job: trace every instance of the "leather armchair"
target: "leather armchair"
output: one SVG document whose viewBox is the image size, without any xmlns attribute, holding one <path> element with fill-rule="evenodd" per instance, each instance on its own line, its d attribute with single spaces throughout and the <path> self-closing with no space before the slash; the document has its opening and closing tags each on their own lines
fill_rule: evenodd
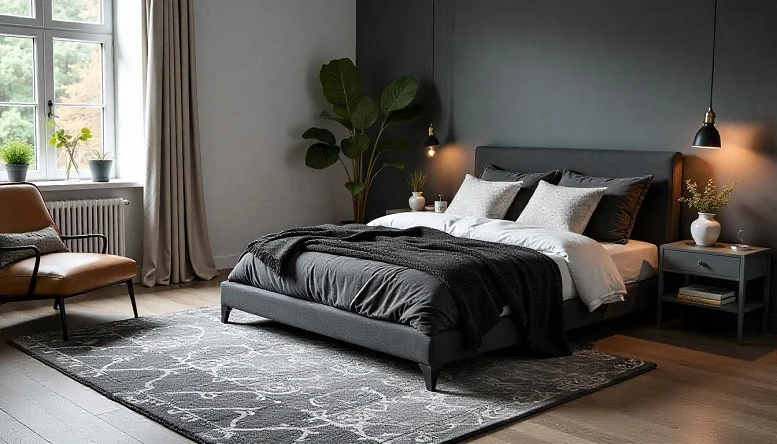
<svg viewBox="0 0 777 444">
<path fill-rule="evenodd" d="M 42 254 L 35 246 L 7 247 L 0 246 L 0 251 L 21 250 L 31 250 L 35 256 L 0 268 L 0 303 L 35 300 L 54 299 L 54 309 L 59 309 L 63 340 L 68 341 L 65 305 L 65 299 L 110 286 L 123 284 L 127 285 L 134 316 L 138 316 L 132 280 L 136 275 L 136 264 L 134 260 L 124 257 L 106 254 L 107 240 L 103 234 L 83 234 L 85 235 L 59 236 L 64 240 L 73 239 L 98 238 L 102 240 L 100 253 L 60 253 Z M 35 185 L 27 183 L 2 183 L 0 187 L 0 233 L 19 233 L 36 231 L 50 226 L 60 231 L 47 211 L 41 193 Z"/>
</svg>

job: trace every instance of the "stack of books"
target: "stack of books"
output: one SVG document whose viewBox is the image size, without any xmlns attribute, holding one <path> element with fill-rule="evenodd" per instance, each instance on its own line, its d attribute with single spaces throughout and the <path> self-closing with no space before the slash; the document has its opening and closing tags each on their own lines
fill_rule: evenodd
<svg viewBox="0 0 777 444">
<path fill-rule="evenodd" d="M 735 291 L 729 289 L 702 285 L 690 285 L 680 288 L 677 297 L 678 299 L 711 305 L 723 305 L 736 301 Z"/>
</svg>

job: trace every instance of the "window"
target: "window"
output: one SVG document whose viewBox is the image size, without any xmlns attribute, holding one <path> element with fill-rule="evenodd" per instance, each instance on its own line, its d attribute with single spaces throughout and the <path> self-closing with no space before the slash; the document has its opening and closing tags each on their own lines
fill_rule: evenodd
<svg viewBox="0 0 777 444">
<path fill-rule="evenodd" d="M 77 160 L 82 178 L 89 178 L 88 161 L 94 149 L 114 154 L 114 101 L 113 78 L 112 0 L 0 0 L 0 144 L 10 139 L 23 138 L 36 148 L 36 161 L 28 171 L 28 180 L 55 180 L 65 178 L 66 152 L 47 145 L 52 129 L 47 125 L 49 111 L 57 116 L 59 126 L 74 134 L 84 127 L 91 128 L 93 138 L 78 145 Z M 0 180 L 6 180 L 5 166 L 0 163 Z"/>
</svg>

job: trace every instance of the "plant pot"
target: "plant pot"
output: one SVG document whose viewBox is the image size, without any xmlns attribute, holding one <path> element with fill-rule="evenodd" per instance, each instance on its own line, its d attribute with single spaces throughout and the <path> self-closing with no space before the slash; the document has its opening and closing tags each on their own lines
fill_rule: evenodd
<svg viewBox="0 0 777 444">
<path fill-rule="evenodd" d="M 423 196 L 423 192 L 412 192 L 412 196 L 409 199 L 409 206 L 412 211 L 423 211 L 425 204 L 425 199 Z"/>
<path fill-rule="evenodd" d="M 22 164 L 6 164 L 5 166 L 7 172 L 9 182 L 25 182 L 28 169 L 30 165 Z"/>
<path fill-rule="evenodd" d="M 721 226 L 719 222 L 715 220 L 715 214 L 711 213 L 699 213 L 698 218 L 693 221 L 690 228 L 692 237 L 697 245 L 707 247 L 714 246 L 721 232 Z"/>
<path fill-rule="evenodd" d="M 92 182 L 109 182 L 110 174 L 113 162 L 113 160 L 89 160 L 89 166 L 92 176 Z"/>
</svg>

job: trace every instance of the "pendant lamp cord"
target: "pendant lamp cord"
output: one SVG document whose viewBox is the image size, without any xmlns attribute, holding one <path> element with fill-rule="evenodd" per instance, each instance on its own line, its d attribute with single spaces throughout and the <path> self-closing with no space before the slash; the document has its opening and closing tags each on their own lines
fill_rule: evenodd
<svg viewBox="0 0 777 444">
<path fill-rule="evenodd" d="M 715 60 L 716 38 L 717 18 L 717 14 L 718 0 L 714 0 L 713 30 L 712 53 L 712 65 L 710 85 L 710 99 L 709 108 L 712 109 L 713 101 L 714 80 L 715 68 Z"/>
<path fill-rule="evenodd" d="M 432 93 L 431 120 L 433 124 L 435 113 L 435 101 L 434 86 L 436 81 L 435 76 L 435 36 L 436 32 L 435 21 L 436 17 L 435 12 L 436 1 L 432 0 Z"/>
</svg>

